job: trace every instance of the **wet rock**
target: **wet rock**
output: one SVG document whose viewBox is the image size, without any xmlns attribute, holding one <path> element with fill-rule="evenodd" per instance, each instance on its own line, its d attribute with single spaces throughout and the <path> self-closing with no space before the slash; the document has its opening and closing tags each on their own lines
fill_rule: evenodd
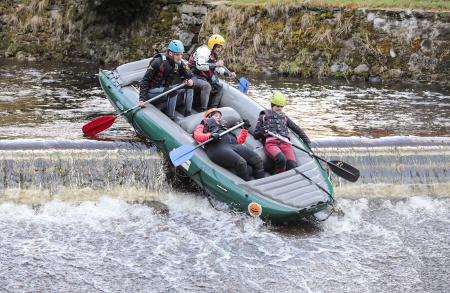
<svg viewBox="0 0 450 293">
<path fill-rule="evenodd" d="M 370 69 L 368 65 L 364 64 L 362 64 L 358 65 L 354 70 L 354 73 L 357 74 L 361 75 L 362 74 L 368 73 L 368 72 Z"/>
<path fill-rule="evenodd" d="M 348 70 L 349 68 L 349 66 L 347 64 L 343 63 L 334 63 L 331 67 L 330 69 L 332 73 L 339 72 L 344 72 Z"/>
<path fill-rule="evenodd" d="M 382 83 L 382 81 L 383 81 L 381 77 L 377 76 L 369 76 L 368 81 L 372 83 Z"/>
<path fill-rule="evenodd" d="M 402 71 L 399 69 L 390 69 L 387 74 L 389 78 L 398 79 L 402 76 Z"/>
<path fill-rule="evenodd" d="M 431 40 L 427 39 L 426 39 L 421 42 L 420 47 L 422 51 L 422 52 L 426 53 L 430 53 L 433 47 L 433 42 Z"/>
<path fill-rule="evenodd" d="M 145 201 L 138 203 L 147 206 L 154 209 L 157 213 L 164 215 L 168 215 L 169 214 L 169 210 L 168 206 L 158 201 L 148 200 L 143 200 Z"/>
<path fill-rule="evenodd" d="M 28 56 L 28 53 L 21 51 L 20 51 L 16 54 L 15 58 L 16 56 L 16 59 L 21 60 L 26 60 Z"/>
</svg>

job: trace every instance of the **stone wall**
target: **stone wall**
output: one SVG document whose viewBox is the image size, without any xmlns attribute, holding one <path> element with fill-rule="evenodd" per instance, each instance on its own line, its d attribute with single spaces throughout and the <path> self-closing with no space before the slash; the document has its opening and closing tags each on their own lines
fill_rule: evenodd
<svg viewBox="0 0 450 293">
<path fill-rule="evenodd" d="M 145 58 L 164 50 L 171 39 L 181 39 L 188 50 L 205 41 L 211 33 L 220 33 L 226 38 L 227 44 L 222 56 L 230 68 L 242 73 L 264 73 L 323 79 L 328 78 L 340 78 L 378 82 L 396 81 L 413 82 L 450 83 L 450 12 L 438 12 L 312 7 L 307 4 L 297 4 L 285 5 L 274 3 L 262 6 L 232 5 L 221 2 L 197 1 L 180 1 L 172 5 L 155 4 L 149 14 L 155 17 L 137 21 L 125 27 L 118 27 L 103 21 L 87 10 L 82 0 L 49 1 L 46 7 L 28 7 L 25 0 L 9 0 L 0 4 L 0 54 L 7 57 L 27 60 L 52 59 L 68 61 L 79 61 L 86 60 L 103 63 L 122 63 Z"/>
<path fill-rule="evenodd" d="M 449 83 L 450 71 L 450 12 L 437 12 L 367 9 L 359 9 L 312 7 L 307 4 L 298 4 L 284 5 L 275 3 L 264 7 L 232 6 L 219 6 L 209 13 L 203 24 L 204 31 L 216 31 L 224 34 L 234 52 L 239 52 L 241 57 L 231 56 L 228 50 L 224 52 L 227 61 L 233 63 L 238 70 L 257 71 L 295 76 L 312 77 L 321 79 L 330 77 L 379 82 L 392 81 Z"/>
<path fill-rule="evenodd" d="M 350 56 L 354 54 L 364 53 L 363 50 L 373 50 L 380 58 L 379 62 L 363 62 L 352 69 L 355 74 L 366 74 L 370 77 L 377 79 L 381 78 L 410 80 L 423 82 L 432 81 L 447 83 L 450 76 L 450 13 L 441 13 L 417 11 L 368 10 L 364 9 L 358 9 L 355 14 L 360 20 L 372 26 L 374 33 L 373 38 L 366 47 L 358 47 L 351 43 L 351 38 L 346 42 L 347 46 L 344 55 Z M 336 71 L 336 65 L 330 71 Z M 384 72 L 379 68 L 384 65 Z"/>
</svg>

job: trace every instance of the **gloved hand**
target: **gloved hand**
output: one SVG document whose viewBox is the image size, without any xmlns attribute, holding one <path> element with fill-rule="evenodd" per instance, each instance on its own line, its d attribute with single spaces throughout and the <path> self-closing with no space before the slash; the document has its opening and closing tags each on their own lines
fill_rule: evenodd
<svg viewBox="0 0 450 293">
<path fill-rule="evenodd" d="M 219 140 L 220 138 L 220 137 L 219 133 L 212 133 L 211 135 L 210 133 L 210 138 L 213 138 L 215 140 Z"/>
<path fill-rule="evenodd" d="M 267 124 L 263 125 L 263 129 L 264 133 L 268 133 L 269 131 L 269 126 L 270 125 Z"/>
<path fill-rule="evenodd" d="M 248 130 L 251 126 L 251 124 L 248 119 L 243 119 L 244 124 L 243 127 L 244 129 Z"/>
</svg>

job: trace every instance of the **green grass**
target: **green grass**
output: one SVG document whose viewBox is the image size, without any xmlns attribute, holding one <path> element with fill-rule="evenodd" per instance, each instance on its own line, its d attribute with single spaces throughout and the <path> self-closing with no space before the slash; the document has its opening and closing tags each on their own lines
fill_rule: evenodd
<svg viewBox="0 0 450 293">
<path fill-rule="evenodd" d="M 382 8 L 405 9 L 412 9 L 438 11 L 450 11 L 450 0 L 308 0 L 304 1 L 300 0 L 285 1 L 287 3 L 307 3 L 314 6 L 326 6 L 347 7 L 354 8 L 358 7 L 365 8 Z M 231 2 L 238 3 L 253 4 L 257 5 L 258 4 L 275 3 L 280 1 L 270 0 L 231 0 Z"/>
</svg>

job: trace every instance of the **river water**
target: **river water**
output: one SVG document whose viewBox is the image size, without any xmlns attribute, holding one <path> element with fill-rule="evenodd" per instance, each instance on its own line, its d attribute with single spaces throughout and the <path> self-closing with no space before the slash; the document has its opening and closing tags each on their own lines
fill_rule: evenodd
<svg viewBox="0 0 450 293">
<path fill-rule="evenodd" d="M 336 213 L 324 222 L 306 220 L 276 226 L 230 211 L 218 202 L 212 205 L 190 182 L 170 167 L 166 160 L 150 143 L 139 137 L 123 119 L 118 118 L 112 127 L 93 138 L 83 137 L 80 127 L 97 117 L 116 114 L 102 92 L 96 76 L 98 65 L 49 62 L 21 62 L 0 58 L 0 292 L 448 292 L 450 267 L 448 244 L 450 240 L 450 99 L 449 88 L 425 85 L 386 85 L 340 82 L 316 83 L 289 78 L 245 76 L 251 83 L 249 96 L 266 105 L 271 92 L 281 90 L 289 96 L 286 112 L 312 137 L 314 153 L 329 160 L 340 159 L 361 170 L 361 179 L 353 184 L 330 174 L 336 193 Z"/>
</svg>

